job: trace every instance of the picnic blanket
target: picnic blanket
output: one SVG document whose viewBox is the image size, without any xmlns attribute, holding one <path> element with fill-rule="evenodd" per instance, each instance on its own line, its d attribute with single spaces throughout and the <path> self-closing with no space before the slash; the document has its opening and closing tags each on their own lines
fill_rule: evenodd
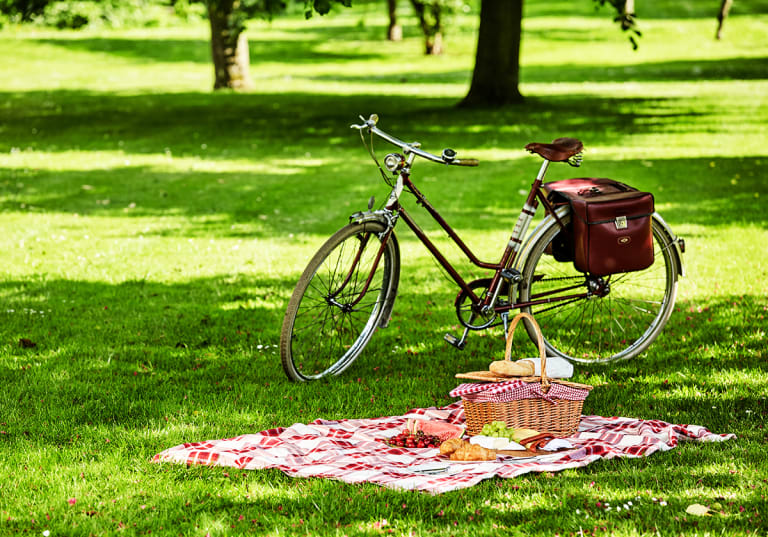
<svg viewBox="0 0 768 537">
<path fill-rule="evenodd" d="M 389 446 L 379 440 L 400 433 L 409 418 L 440 420 L 455 424 L 464 424 L 464 413 L 460 401 L 442 408 L 416 408 L 401 416 L 331 421 L 319 419 L 309 424 L 295 424 L 286 428 L 277 428 L 227 439 L 181 444 L 155 455 L 152 461 L 223 466 L 244 469 L 276 468 L 293 477 L 322 477 L 353 483 L 369 482 L 396 489 L 417 490 L 436 494 L 467 487 L 492 477 L 512 478 L 529 472 L 552 472 L 585 466 L 597 460 L 618 457 L 645 457 L 655 452 L 673 449 L 680 440 L 721 441 L 735 437 L 731 434 L 714 434 L 702 427 L 694 425 L 677 425 L 657 420 L 643 420 L 621 417 L 583 416 L 579 430 L 567 439 L 575 448 L 527 459 L 502 457 L 490 462 L 453 462 L 441 457 L 437 449 L 408 449 Z M 423 473 L 438 463 L 446 469 L 440 473 Z"/>
</svg>

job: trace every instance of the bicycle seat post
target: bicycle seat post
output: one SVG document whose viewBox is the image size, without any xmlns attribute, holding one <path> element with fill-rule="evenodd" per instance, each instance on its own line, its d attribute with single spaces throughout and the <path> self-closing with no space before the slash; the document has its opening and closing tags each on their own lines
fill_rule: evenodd
<svg viewBox="0 0 768 537">
<path fill-rule="evenodd" d="M 536 179 L 538 182 L 542 182 L 547 171 L 550 163 L 550 161 L 545 158 L 542 163 Z"/>
</svg>

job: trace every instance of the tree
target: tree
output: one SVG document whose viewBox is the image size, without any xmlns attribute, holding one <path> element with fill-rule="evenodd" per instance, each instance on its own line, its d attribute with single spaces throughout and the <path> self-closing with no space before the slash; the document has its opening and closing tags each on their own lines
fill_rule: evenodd
<svg viewBox="0 0 768 537">
<path fill-rule="evenodd" d="M 252 87 L 252 82 L 249 71 L 250 62 L 247 37 L 244 32 L 246 19 L 258 13 L 262 15 L 269 16 L 285 7 L 279 0 L 272 2 L 268 1 L 260 5 L 244 4 L 242 0 L 207 0 L 206 5 L 211 31 L 211 48 L 214 71 L 214 89 L 228 88 L 233 89 L 248 89 Z"/>
<path fill-rule="evenodd" d="M 260 16 L 269 18 L 285 9 L 284 0 L 205 0 L 211 29 L 211 46 L 215 77 L 214 90 L 223 89 L 247 90 L 253 86 L 249 73 L 250 63 L 247 38 L 245 34 L 246 22 L 249 18 Z M 328 13 L 335 2 L 349 7 L 352 0 L 305 0 L 305 17 L 310 18 L 314 12 L 324 15 Z"/>
<path fill-rule="evenodd" d="M 461 105 L 466 106 L 491 105 L 502 105 L 520 102 L 523 98 L 518 88 L 519 82 L 519 53 L 522 28 L 521 24 L 523 0 L 482 0 L 481 7 L 475 65 L 469 91 Z"/>
<path fill-rule="evenodd" d="M 519 54 L 522 31 L 523 0 L 481 0 L 481 6 L 475 64 L 470 89 L 460 105 L 464 107 L 487 106 L 500 106 L 521 102 L 523 98 L 519 90 Z M 634 0 L 593 0 L 603 6 L 607 1 L 616 9 L 617 15 L 614 20 L 620 24 L 622 29 L 639 36 L 640 34 L 635 28 Z M 636 48 L 634 37 L 630 34 L 630 40 Z"/>
<path fill-rule="evenodd" d="M 396 7 L 397 9 L 397 0 L 387 0 L 389 20 L 387 35 L 387 39 L 391 41 L 402 41 L 402 27 L 397 22 Z"/>
<path fill-rule="evenodd" d="M 412 5 L 419 21 L 423 33 L 425 37 L 425 53 L 428 55 L 440 55 L 443 51 L 442 39 L 443 29 L 443 4 L 441 0 L 411 0 Z"/>
</svg>

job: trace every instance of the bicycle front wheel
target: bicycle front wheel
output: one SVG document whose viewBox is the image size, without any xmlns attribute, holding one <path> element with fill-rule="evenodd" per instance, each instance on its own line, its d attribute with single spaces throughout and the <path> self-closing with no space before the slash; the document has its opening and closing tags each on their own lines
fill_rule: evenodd
<svg viewBox="0 0 768 537">
<path fill-rule="evenodd" d="M 554 222 L 532 246 L 523 267 L 519 302 L 541 302 L 521 309 L 532 314 L 541 327 L 548 354 L 583 363 L 604 362 L 635 357 L 646 349 L 659 334 L 673 310 L 680 267 L 669 238 L 661 223 L 654 219 L 652 225 L 654 240 L 654 263 L 645 270 L 595 277 L 578 271 L 570 261 L 557 261 L 553 255 L 552 244 L 561 228 Z M 567 224 L 572 216 L 568 215 L 561 219 Z M 533 339 L 532 328 L 526 326 Z"/>
<path fill-rule="evenodd" d="M 397 290 L 399 275 L 399 251 L 394 232 L 384 233 L 387 227 L 377 222 L 347 225 L 334 234 L 316 253 L 302 275 L 289 302 L 282 327 L 280 344 L 282 365 L 286 374 L 291 380 L 300 382 L 319 379 L 329 375 L 338 375 L 348 368 L 363 350 L 379 325 L 388 321 L 381 316 L 388 315 Z"/>
</svg>

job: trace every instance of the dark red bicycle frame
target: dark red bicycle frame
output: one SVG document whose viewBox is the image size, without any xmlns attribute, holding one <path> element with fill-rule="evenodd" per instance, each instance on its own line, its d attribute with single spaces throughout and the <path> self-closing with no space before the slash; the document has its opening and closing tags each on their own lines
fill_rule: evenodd
<svg viewBox="0 0 768 537">
<path fill-rule="evenodd" d="M 485 297 L 482 301 L 469 285 L 400 204 L 396 202 L 386 208 L 398 214 L 455 282 L 469 297 L 475 309 L 489 307 L 496 294 L 496 290 L 502 277 L 502 271 L 511 266 L 515 259 L 516 251 L 512 246 L 512 241 L 521 242 L 521 238 L 511 237 L 498 263 L 483 262 L 477 257 L 413 183 L 407 173 L 401 172 L 404 190 L 411 192 L 417 200 L 417 204 L 422 205 L 427 211 L 475 266 L 495 271 Z M 542 180 L 538 177 L 532 185 L 525 204 L 536 210 L 540 202 L 544 207 L 547 214 L 552 214 L 561 227 L 565 227 L 555 214 L 554 207 L 541 191 Z M 501 313 L 515 309 L 542 304 L 576 299 L 587 297 L 586 293 L 560 296 L 555 299 L 544 299 L 493 307 L 495 312 Z M 385 246 L 388 235 L 384 239 L 362 294 L 365 293 Z M 581 287 L 583 283 L 578 285 L 553 291 L 540 295 L 543 296 Z"/>
<path fill-rule="evenodd" d="M 523 238 L 511 237 L 498 263 L 483 262 L 479 259 L 411 181 L 409 174 L 402 170 L 401 175 L 404 189 L 413 194 L 418 205 L 422 205 L 472 263 L 476 266 L 494 271 L 486 296 L 481 300 L 470 286 L 401 205 L 396 201 L 385 208 L 397 213 L 461 289 L 470 299 L 474 310 L 478 312 L 490 306 L 502 278 L 502 271 L 513 264 L 517 251 L 512 247 L 512 242 L 521 243 Z M 588 293 L 583 293 L 547 298 L 543 297 L 583 287 L 583 281 L 579 284 L 546 292 L 536 296 L 536 300 L 492 307 L 496 313 L 503 313 L 512 310 L 537 305 L 585 298 Z M 542 179 L 538 178 L 534 181 L 524 206 L 536 209 L 540 202 L 545 208 L 546 214 L 552 214 L 562 229 L 566 228 L 555 213 L 555 208 L 544 195 L 541 190 Z M 382 239 L 381 244 L 362 290 L 357 298 L 346 306 L 354 307 L 367 292 L 383 253 L 390 235 L 394 228 L 390 228 Z M 350 269 L 338 290 L 328 298 L 332 299 L 339 295 L 351 279 L 367 243 L 367 238 L 360 246 Z M 529 212 L 530 217 L 535 213 Z"/>
</svg>

